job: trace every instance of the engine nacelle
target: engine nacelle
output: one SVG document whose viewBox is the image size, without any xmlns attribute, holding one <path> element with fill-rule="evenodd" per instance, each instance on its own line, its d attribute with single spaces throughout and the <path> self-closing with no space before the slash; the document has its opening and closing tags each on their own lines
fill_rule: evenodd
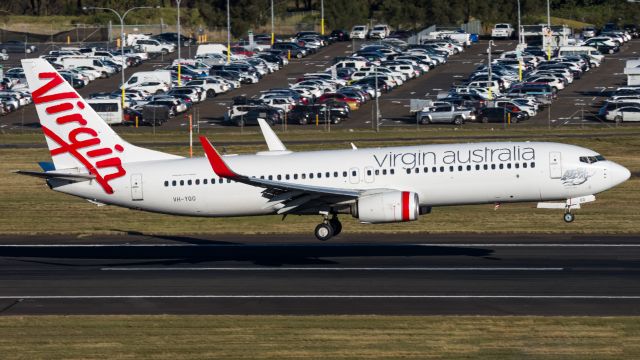
<svg viewBox="0 0 640 360">
<path fill-rule="evenodd" d="M 389 191 L 386 192 L 368 195 L 359 198 L 356 204 L 352 210 L 352 215 L 365 223 L 378 223 L 401 222 L 417 220 L 420 212 L 419 199 L 418 194 L 414 192 L 402 191 Z"/>
</svg>

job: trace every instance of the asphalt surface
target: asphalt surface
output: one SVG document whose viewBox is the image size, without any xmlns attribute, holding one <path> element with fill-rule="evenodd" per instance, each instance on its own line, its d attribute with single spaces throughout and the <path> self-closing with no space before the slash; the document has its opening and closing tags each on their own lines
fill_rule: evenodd
<svg viewBox="0 0 640 360">
<path fill-rule="evenodd" d="M 514 126 L 587 126 L 592 125 L 615 126 L 609 123 L 603 123 L 594 116 L 598 107 L 614 88 L 625 84 L 626 78 L 623 72 L 626 59 L 639 58 L 640 40 L 634 40 L 622 48 L 619 53 L 607 56 L 602 66 L 587 73 L 559 94 L 559 99 L 554 102 L 550 109 L 546 109 L 528 121 Z M 419 78 L 410 81 L 380 98 L 381 127 L 416 127 L 415 118 L 409 115 L 409 103 L 411 98 L 434 99 L 441 93 L 446 92 L 453 84 L 462 82 L 479 65 L 486 61 L 487 41 L 481 41 L 460 54 L 451 57 L 448 63 L 433 70 Z M 223 116 L 235 96 L 257 97 L 264 90 L 277 87 L 285 87 L 306 72 L 323 71 L 332 64 L 334 57 L 347 55 L 353 52 L 353 46 L 359 48 L 359 43 L 344 42 L 334 44 L 321 50 L 317 53 L 302 59 L 292 59 L 290 64 L 277 72 L 266 76 L 258 84 L 246 85 L 233 91 L 208 100 L 197 106 L 199 115 L 199 125 L 202 130 L 237 131 L 236 126 L 227 126 L 222 123 Z M 11 114 L 0 118 L 0 132 L 39 130 L 34 106 L 30 105 Z M 339 128 L 374 128 L 374 102 L 370 101 L 352 114 L 350 120 L 335 126 Z M 84 96 L 97 92 L 117 90 L 121 77 L 117 74 L 108 79 L 94 81 L 79 92 Z M 134 72 L 150 70 L 165 66 L 177 56 L 173 53 L 166 57 L 157 57 L 136 68 L 126 69 L 126 78 Z M 181 115 L 164 124 L 162 130 L 186 129 L 188 121 L 185 116 Z M 497 41 L 493 51 L 513 50 L 517 44 L 513 41 Z M 6 69 L 19 64 L 20 55 L 11 53 L 11 59 L 3 64 Z M 496 127 L 496 124 L 468 124 L 463 125 L 484 128 Z M 185 57 L 195 53 L 195 47 L 182 49 Z M 37 56 L 48 51 L 48 47 L 44 46 L 31 56 Z M 130 131 L 151 131 L 148 127 Z M 298 129 L 304 126 L 291 125 Z"/>
<path fill-rule="evenodd" d="M 122 236 L 78 238 L 63 237 L 0 237 L 0 315 L 60 314 L 401 314 L 546 315 L 640 315 L 640 236 L 508 235 L 345 235 L 326 243 L 315 242 L 308 236 L 257 236 L 173 237 L 131 234 Z"/>
</svg>

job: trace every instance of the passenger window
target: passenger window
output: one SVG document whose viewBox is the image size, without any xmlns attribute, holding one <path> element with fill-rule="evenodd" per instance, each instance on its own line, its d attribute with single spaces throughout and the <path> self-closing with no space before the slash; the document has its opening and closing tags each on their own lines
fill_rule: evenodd
<svg viewBox="0 0 640 360">
<path fill-rule="evenodd" d="M 428 173 L 429 169 L 428 171 L 428 167 L 424 167 L 423 171 L 424 173 Z"/>
<path fill-rule="evenodd" d="M 531 162 L 530 166 L 531 168 L 535 168 L 535 162 Z"/>
<path fill-rule="evenodd" d="M 180 180 L 180 186 L 184 186 L 184 180 Z"/>
<path fill-rule="evenodd" d="M 458 171 L 462 171 L 463 170 L 463 166 L 459 165 L 458 167 Z"/>
<path fill-rule="evenodd" d="M 304 173 L 301 174 L 301 179 L 306 179 L 306 174 Z"/>
<path fill-rule="evenodd" d="M 285 177 L 286 180 L 289 180 L 290 179 L 290 175 L 288 174 L 286 174 Z"/>
<path fill-rule="evenodd" d="M 495 164 L 491 164 L 491 169 L 494 170 L 496 169 L 496 165 Z"/>
<path fill-rule="evenodd" d="M 213 178 L 212 177 L 211 182 L 212 185 L 215 184 L 215 178 Z"/>
<path fill-rule="evenodd" d="M 411 169 L 406 169 L 406 173 L 409 174 L 411 173 Z"/>
<path fill-rule="evenodd" d="M 164 181 L 164 186 L 167 187 L 169 186 L 169 182 L 168 181 Z"/>
<path fill-rule="evenodd" d="M 507 169 L 511 169 L 511 163 L 507 163 Z"/>
<path fill-rule="evenodd" d="M 517 170 L 519 167 L 519 163 L 515 163 L 514 165 Z"/>
<path fill-rule="evenodd" d="M 353 172 L 352 170 L 352 176 L 356 176 L 357 174 L 358 173 L 354 170 Z"/>
<path fill-rule="evenodd" d="M 309 173 L 309 179 L 313 179 L 314 178 L 314 174 L 313 173 Z"/>
<path fill-rule="evenodd" d="M 385 169 L 383 169 L 382 172 L 383 175 L 387 175 L 387 170 Z"/>
<path fill-rule="evenodd" d="M 372 171 L 371 170 L 367 170 L 367 175 L 370 176 L 372 175 Z"/>
<path fill-rule="evenodd" d="M 298 178 L 298 174 L 294 174 L 293 176 L 294 180 L 297 180 Z"/>
<path fill-rule="evenodd" d="M 522 166 L 523 168 L 527 168 L 527 163 L 523 163 Z"/>
<path fill-rule="evenodd" d="M 322 178 L 322 173 L 318 172 L 320 173 L 317 173 L 317 178 Z"/>
<path fill-rule="evenodd" d="M 379 175 L 380 172 L 379 169 L 376 169 L 375 171 L 375 175 Z"/>
<path fill-rule="evenodd" d="M 468 170 L 466 171 L 470 171 L 471 169 L 471 165 L 467 165 L 466 169 Z"/>
<path fill-rule="evenodd" d="M 484 164 L 483 167 L 484 170 L 488 170 L 488 165 L 486 164 Z"/>
<path fill-rule="evenodd" d="M 192 185 L 192 180 L 188 180 L 187 183 L 187 185 L 190 185 L 188 186 Z"/>
<path fill-rule="evenodd" d="M 437 172 L 437 168 L 436 167 L 432 167 L 432 172 L 435 173 Z"/>
<path fill-rule="evenodd" d="M 394 169 L 390 169 L 390 173 L 392 176 L 395 172 L 395 170 Z"/>
<path fill-rule="evenodd" d="M 343 177 L 347 177 L 347 172 L 345 171 L 343 171 Z"/>
<path fill-rule="evenodd" d="M 273 180 L 273 176 L 271 175 L 269 175 L 268 178 L 268 180 Z"/>
<path fill-rule="evenodd" d="M 172 186 L 176 186 L 177 184 L 176 180 L 173 180 L 172 182 Z"/>
<path fill-rule="evenodd" d="M 282 177 L 279 173 L 277 176 L 277 180 L 281 180 Z"/>
<path fill-rule="evenodd" d="M 449 169 L 450 172 L 453 172 L 454 170 L 454 166 L 450 166 Z"/>
<path fill-rule="evenodd" d="M 331 175 L 330 172 L 326 172 L 325 175 L 326 178 L 330 178 Z"/>
<path fill-rule="evenodd" d="M 445 170 L 444 166 L 441 166 L 440 168 L 440 172 L 444 172 Z"/>
<path fill-rule="evenodd" d="M 503 169 L 504 168 L 504 164 L 500 163 L 499 165 L 499 169 Z"/>
<path fill-rule="evenodd" d="M 417 166 L 414 170 L 414 171 L 416 174 L 419 173 L 419 169 Z"/>
<path fill-rule="evenodd" d="M 480 170 L 480 165 L 478 164 L 475 165 L 475 170 Z"/>
<path fill-rule="evenodd" d="M 206 185 L 208 184 L 208 180 L 207 179 L 203 179 L 203 184 Z"/>
<path fill-rule="evenodd" d="M 333 174 L 334 177 L 338 177 L 339 175 L 337 171 L 336 170 Z"/>
<path fill-rule="evenodd" d="M 195 185 L 199 185 L 200 184 L 200 180 L 198 179 L 195 180 Z"/>
</svg>

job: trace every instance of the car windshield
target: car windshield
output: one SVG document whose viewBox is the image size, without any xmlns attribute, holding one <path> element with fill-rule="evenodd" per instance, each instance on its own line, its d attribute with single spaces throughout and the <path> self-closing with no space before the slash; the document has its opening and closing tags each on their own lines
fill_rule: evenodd
<svg viewBox="0 0 640 360">
<path fill-rule="evenodd" d="M 500 24 L 496 25 L 496 28 L 499 29 L 504 29 L 509 27 L 508 25 L 504 24 Z"/>
</svg>

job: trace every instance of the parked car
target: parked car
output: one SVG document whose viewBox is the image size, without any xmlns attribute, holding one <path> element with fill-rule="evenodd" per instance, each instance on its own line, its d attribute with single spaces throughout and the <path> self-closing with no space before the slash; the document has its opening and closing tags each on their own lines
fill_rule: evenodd
<svg viewBox="0 0 640 360">
<path fill-rule="evenodd" d="M 174 44 L 177 46 L 178 40 L 178 35 L 177 33 L 173 33 L 167 32 L 168 33 L 163 33 L 153 36 L 153 38 L 159 40 L 163 42 Z M 180 37 L 180 41 L 182 45 L 182 46 L 186 46 L 195 44 L 195 39 L 185 36 L 181 34 Z"/>
<path fill-rule="evenodd" d="M 605 120 L 613 121 L 617 123 L 633 121 L 640 121 L 640 106 L 623 106 L 615 109 L 607 110 L 605 114 Z"/>
<path fill-rule="evenodd" d="M 349 34 L 347 31 L 343 30 L 333 30 L 329 36 L 333 41 L 348 41 L 349 39 Z"/>
<path fill-rule="evenodd" d="M 460 107 L 445 103 L 443 103 L 433 107 L 428 107 L 416 113 L 416 121 L 422 124 L 435 123 L 440 122 L 449 123 L 457 125 L 461 125 L 466 121 L 473 121 L 476 117 L 471 109 Z"/>
<path fill-rule="evenodd" d="M 502 107 L 494 107 L 490 108 L 488 107 L 479 110 L 477 117 L 480 122 L 484 123 L 493 122 L 506 123 L 510 117 L 511 123 L 516 123 L 525 120 L 525 116 L 524 112 L 514 112 L 506 108 Z"/>
<path fill-rule="evenodd" d="M 0 52 L 5 53 L 24 53 L 29 54 L 37 51 L 37 47 L 21 41 L 10 40 L 0 44 Z"/>
</svg>

